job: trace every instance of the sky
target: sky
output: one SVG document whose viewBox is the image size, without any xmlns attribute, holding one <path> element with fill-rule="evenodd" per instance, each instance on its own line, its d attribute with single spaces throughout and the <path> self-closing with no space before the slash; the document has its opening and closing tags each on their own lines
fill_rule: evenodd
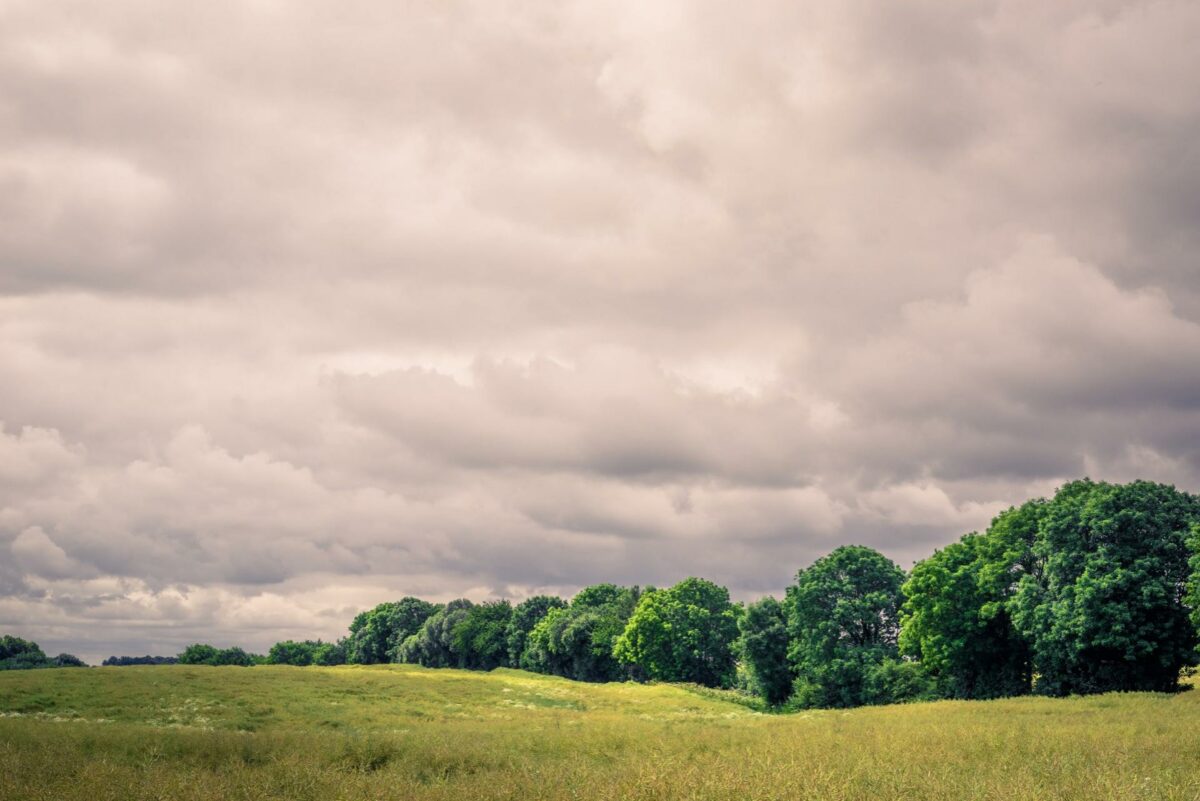
<svg viewBox="0 0 1200 801">
<path fill-rule="evenodd" d="M 263 650 L 281 638 L 338 638 L 357 611 L 398 597 L 514 599 L 606 581 L 664 586 L 694 574 L 725 584 L 737 600 L 780 594 L 798 570 L 843 543 L 875 546 L 905 568 L 1005 509 L 1081 476 L 1117 481 L 1145 478 L 1200 489 L 1200 3 L 1095 1 L 725 2 L 457 2 L 60 2 L 0 0 L 0 629 L 95 662 L 111 654 L 172 654 L 193 640 Z"/>
</svg>

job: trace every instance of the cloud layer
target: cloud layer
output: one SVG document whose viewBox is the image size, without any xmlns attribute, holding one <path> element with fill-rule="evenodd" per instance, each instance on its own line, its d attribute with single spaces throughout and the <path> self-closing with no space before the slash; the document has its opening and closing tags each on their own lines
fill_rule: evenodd
<svg viewBox="0 0 1200 801">
<path fill-rule="evenodd" d="M 356 609 L 405 594 L 513 598 L 605 580 L 665 584 L 694 573 L 725 583 L 742 599 L 780 591 L 798 567 L 846 541 L 876 545 L 905 566 L 1004 508 L 1074 477 L 1156 479 L 1200 490 L 1200 187 L 1199 6 L 1184 2 L 758 3 L 743 9 L 719 3 L 343 3 L 335 9 L 305 4 L 13 3 L 0 3 L 0 629 L 95 659 L 113 652 L 173 652 L 195 638 L 262 648 L 285 636 L 338 636 Z"/>
</svg>

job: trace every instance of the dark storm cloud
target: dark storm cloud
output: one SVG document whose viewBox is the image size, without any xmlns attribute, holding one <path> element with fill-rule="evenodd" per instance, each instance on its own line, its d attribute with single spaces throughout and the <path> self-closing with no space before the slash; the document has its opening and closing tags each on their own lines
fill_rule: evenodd
<svg viewBox="0 0 1200 801">
<path fill-rule="evenodd" d="M 564 591 L 599 580 L 663 584 L 696 573 L 727 583 L 740 598 L 779 591 L 795 569 L 845 541 L 876 545 L 905 565 L 1012 504 L 1073 477 L 1152 478 L 1200 489 L 1200 286 L 1197 282 L 1200 110 L 1192 76 L 1200 73 L 1200 7 L 1183 2 L 853 3 L 559 5 L 355 2 L 328 9 L 301 4 L 7 3 L 0 7 L 0 516 L 0 626 L 97 659 L 111 650 L 168 652 L 199 637 L 260 648 L 283 636 L 337 636 L 357 608 L 406 593 L 441 599 Z"/>
</svg>

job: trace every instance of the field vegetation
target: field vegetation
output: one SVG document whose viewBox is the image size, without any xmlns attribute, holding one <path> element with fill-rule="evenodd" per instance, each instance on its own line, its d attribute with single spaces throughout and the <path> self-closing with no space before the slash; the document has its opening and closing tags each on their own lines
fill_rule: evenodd
<svg viewBox="0 0 1200 801">
<path fill-rule="evenodd" d="M 1127 693 L 1059 699 L 1032 697 L 987 701 L 945 701 L 782 715 L 757 712 L 714 690 L 673 685 L 624 683 L 592 684 L 504 669 L 487 673 L 382 665 L 296 668 L 273 665 L 259 668 L 163 666 L 10 672 L 0 675 L 0 798 L 104 801 L 138 799 L 575 799 L 1144 799 L 1190 801 L 1200 795 L 1200 693 Z"/>
</svg>

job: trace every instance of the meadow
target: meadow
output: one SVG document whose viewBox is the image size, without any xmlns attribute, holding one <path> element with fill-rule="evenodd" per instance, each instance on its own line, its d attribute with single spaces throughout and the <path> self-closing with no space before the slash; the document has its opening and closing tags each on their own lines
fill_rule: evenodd
<svg viewBox="0 0 1200 801">
<path fill-rule="evenodd" d="M 731 694 L 673 685 L 589 684 L 504 669 L 486 673 L 391 665 L 321 668 L 164 666 L 0 672 L 0 799 L 122 799 L 732 799 L 1200 799 L 1200 694 L 1116 694 L 1060 699 L 1028 697 L 994 701 L 950 701 L 780 715 L 759 713 Z"/>
</svg>

